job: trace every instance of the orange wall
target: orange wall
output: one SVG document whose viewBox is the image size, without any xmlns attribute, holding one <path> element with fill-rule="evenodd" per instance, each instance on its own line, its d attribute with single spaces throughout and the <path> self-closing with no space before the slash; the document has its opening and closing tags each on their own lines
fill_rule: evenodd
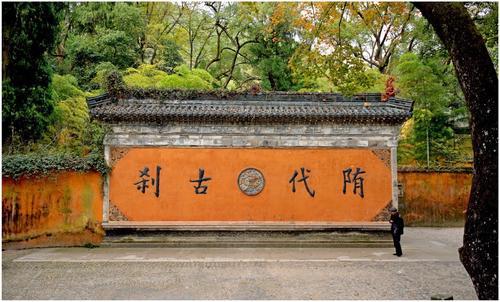
<svg viewBox="0 0 500 302">
<path fill-rule="evenodd" d="M 364 149 L 258 149 L 132 148 L 114 165 L 110 178 L 110 203 L 118 209 L 130 221 L 370 221 L 391 201 L 391 172 L 388 166 L 370 150 Z M 255 196 L 247 196 L 240 191 L 236 180 L 241 171 L 251 166 L 261 171 L 265 179 L 265 186 L 262 192 Z M 364 199 L 353 193 L 353 184 L 348 184 L 347 193 L 343 194 L 343 170 L 350 167 L 354 170 L 358 167 L 364 169 Z M 161 166 L 160 179 L 160 197 L 154 195 L 154 187 L 150 185 L 145 194 L 138 190 L 134 184 L 139 181 L 139 171 L 148 166 L 150 177 L 155 178 L 157 164 Z M 302 182 L 296 182 L 296 192 L 292 193 L 292 186 L 289 182 L 295 170 L 299 173 L 297 180 L 302 177 L 300 167 L 310 169 L 308 183 L 315 192 L 314 198 L 308 194 Z M 198 178 L 198 168 L 204 168 L 205 176 L 213 179 L 203 184 L 208 185 L 207 195 L 195 195 L 193 184 L 189 180 Z"/>
<path fill-rule="evenodd" d="M 195 165 L 179 164 L 184 160 L 178 153 L 173 161 L 166 162 L 163 156 L 153 158 L 156 162 L 147 162 L 152 165 L 159 161 L 166 166 L 160 183 L 168 185 L 160 196 L 168 196 L 168 192 L 187 192 L 193 200 L 185 200 L 186 206 L 170 198 L 162 199 L 163 205 L 150 194 L 142 194 L 134 188 L 126 200 L 135 200 L 139 205 L 135 210 L 140 212 L 154 202 L 159 210 L 177 208 L 177 218 L 192 217 L 203 219 L 209 217 L 220 218 L 218 211 L 223 210 L 222 217 L 233 219 L 244 215 L 253 214 L 264 219 L 277 219 L 286 215 L 305 213 L 291 218 L 324 219 L 337 216 L 352 217 L 353 212 L 363 213 L 371 201 L 370 196 L 378 195 L 380 183 L 373 179 L 370 166 L 366 166 L 365 199 L 354 195 L 342 196 L 342 179 L 336 174 L 340 171 L 335 163 L 349 161 L 361 165 L 368 161 L 379 162 L 366 153 L 353 151 L 348 158 L 335 159 L 337 155 L 332 153 L 323 161 L 313 160 L 317 154 L 311 157 L 302 153 L 292 154 L 283 149 L 279 158 L 267 158 L 277 164 L 271 169 L 266 167 L 265 157 L 259 162 L 248 162 L 253 157 L 241 154 L 235 159 L 221 153 L 204 155 L 210 158 L 204 167 L 213 181 L 209 186 L 207 197 L 191 195 L 191 183 L 185 188 L 176 188 L 171 176 L 193 179 L 197 176 L 198 159 L 193 153 L 189 156 Z M 2 198 L 2 231 L 4 247 L 61 246 L 100 242 L 103 234 L 100 224 L 102 217 L 102 177 L 96 172 L 62 172 L 39 178 L 22 178 L 16 181 L 3 177 Z M 398 181 L 404 185 L 404 197 L 400 199 L 400 207 L 407 224 L 417 224 L 438 225 L 463 219 L 469 196 L 472 174 L 466 173 L 398 172 Z M 261 169 L 266 179 L 266 186 L 260 195 L 266 199 L 260 200 L 245 195 L 235 189 L 237 176 L 241 168 L 251 165 Z M 302 164 L 310 168 L 310 185 L 316 192 L 315 198 L 310 198 L 302 184 L 297 184 L 297 193 L 291 193 L 288 181 L 290 175 L 282 172 L 281 168 L 299 169 Z M 132 171 L 129 177 L 138 178 L 134 171 L 142 168 L 124 160 L 119 162 L 123 169 Z M 227 189 L 233 196 L 225 202 L 215 195 L 216 192 L 223 192 Z M 120 180 L 123 185 L 130 185 L 130 181 L 124 177 Z M 275 194 L 285 194 L 286 199 L 276 199 Z M 221 172 L 215 172 L 214 167 L 221 167 Z M 275 185 L 278 192 L 270 192 Z M 187 215 L 186 211 L 200 211 Z M 222 165 L 215 164 L 224 158 Z M 215 179 L 220 179 L 222 183 L 216 184 Z M 279 217 L 277 210 L 283 211 Z M 235 162 L 242 163 L 240 168 Z"/>
<path fill-rule="evenodd" d="M 472 180 L 472 174 L 468 173 L 417 172 L 398 172 L 398 182 L 404 185 L 404 196 L 400 200 L 400 206 L 405 219 L 408 224 L 413 224 L 436 225 L 463 221 L 468 202 Z"/>
<path fill-rule="evenodd" d="M 102 182 L 100 174 L 96 172 L 79 173 L 75 172 L 52 173 L 47 177 L 35 178 L 22 178 L 18 180 L 7 178 L 2 178 L 2 228 L 3 242 L 19 246 L 67 245 L 76 245 L 99 242 L 103 234 L 100 224 L 102 220 Z"/>
</svg>

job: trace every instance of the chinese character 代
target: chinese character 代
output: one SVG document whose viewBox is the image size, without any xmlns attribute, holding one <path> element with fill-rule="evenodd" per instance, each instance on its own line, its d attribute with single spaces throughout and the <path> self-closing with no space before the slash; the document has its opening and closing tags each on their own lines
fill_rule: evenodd
<svg viewBox="0 0 500 302">
<path fill-rule="evenodd" d="M 357 193 L 357 189 L 359 189 L 359 194 L 363 199 L 364 197 L 364 193 L 363 188 L 364 178 L 359 175 L 367 172 L 365 171 L 364 171 L 360 168 L 356 168 L 356 172 L 354 172 L 352 180 L 351 178 L 351 174 L 352 170 L 353 169 L 349 168 L 344 170 L 343 171 L 343 175 L 344 179 L 343 186 L 343 194 L 346 194 L 346 189 L 347 183 L 354 183 L 353 193 L 355 194 Z"/>
<path fill-rule="evenodd" d="M 311 197 L 314 197 L 315 196 L 315 192 L 313 189 L 311 193 L 311 191 L 308 185 L 307 180 L 310 177 L 305 175 L 305 172 L 310 173 L 311 171 L 302 167 L 301 170 L 302 178 L 299 179 L 298 182 L 303 182 L 308 193 Z M 298 175 L 298 173 L 296 169 L 291 179 L 290 178 L 289 183 L 292 183 L 292 192 L 296 193 L 295 184 L 296 178 Z"/>
<path fill-rule="evenodd" d="M 198 183 L 198 185 L 197 186 L 193 186 L 195 189 L 195 193 L 198 194 L 206 194 L 207 192 L 208 187 L 206 186 L 202 186 L 202 182 L 211 180 L 212 179 L 208 177 L 204 177 L 204 169 L 199 168 L 199 178 L 196 180 L 190 180 L 190 182 Z"/>
</svg>

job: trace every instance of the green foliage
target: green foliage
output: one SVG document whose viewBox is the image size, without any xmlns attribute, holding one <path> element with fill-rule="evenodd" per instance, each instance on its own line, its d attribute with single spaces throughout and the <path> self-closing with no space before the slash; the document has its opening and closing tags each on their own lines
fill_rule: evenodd
<svg viewBox="0 0 500 302">
<path fill-rule="evenodd" d="M 297 80 L 298 82 L 298 86 L 302 87 L 297 91 L 300 92 L 333 92 L 333 88 L 331 84 L 327 78 L 325 77 L 314 78 L 308 77 L 302 77 Z"/>
<path fill-rule="evenodd" d="M 76 32 L 81 33 L 96 34 L 96 26 L 110 26 L 110 16 L 109 12 L 113 9 L 114 4 L 110 2 L 91 2 L 83 4 L 74 5 L 71 12 L 73 25 Z"/>
<path fill-rule="evenodd" d="M 89 93 L 85 93 L 76 86 L 76 79 L 70 75 L 61 76 L 56 74 L 53 78 L 51 85 L 50 85 L 54 100 L 56 101 L 54 110 L 48 118 L 51 122 L 39 140 L 28 144 L 17 141 L 10 143 L 7 147 L 3 149 L 4 154 L 23 153 L 33 153 L 46 154 L 62 152 L 71 154 L 74 156 L 84 156 L 92 152 L 98 151 L 102 151 L 102 141 L 104 137 L 105 129 L 100 125 L 95 122 L 90 121 L 85 97 Z"/>
<path fill-rule="evenodd" d="M 385 91 L 386 82 L 388 78 L 388 75 L 382 74 L 378 69 L 374 68 L 371 68 L 364 71 L 365 75 L 368 79 L 368 83 L 371 83 L 371 85 L 364 87 L 358 86 L 358 89 L 354 92 L 357 93 L 367 92 L 372 93 L 380 93 Z"/>
<path fill-rule="evenodd" d="M 181 47 L 171 40 L 166 40 L 164 43 L 164 48 L 161 53 L 160 60 L 157 64 L 158 68 L 159 69 L 166 72 L 170 74 L 174 72 L 174 68 L 180 65 L 184 62 L 180 52 L 181 51 Z"/>
<path fill-rule="evenodd" d="M 304 46 L 301 47 L 299 51 L 295 53 L 292 59 L 292 66 L 295 73 L 302 74 L 306 77 L 311 77 L 315 78 L 322 77 L 326 77 L 332 86 L 332 91 L 337 91 L 345 95 L 352 95 L 361 90 L 363 90 L 374 85 L 374 78 L 367 73 L 367 68 L 361 59 L 352 55 L 353 51 L 351 46 L 344 44 L 338 46 L 326 53 L 319 48 L 311 50 Z"/>
<path fill-rule="evenodd" d="M 416 108 L 424 108 L 432 111 L 439 108 L 442 108 L 446 101 L 444 88 L 440 83 L 437 76 L 433 72 L 432 68 L 422 62 L 415 54 L 407 53 L 401 57 L 399 63 L 396 68 L 395 74 L 397 75 L 397 85 L 401 92 L 401 96 L 414 100 Z"/>
<path fill-rule="evenodd" d="M 139 8 L 131 3 L 87 3 L 74 6 L 70 13 L 75 30 L 69 32 L 66 47 L 66 60 L 70 62 L 71 72 L 77 78 L 80 85 L 86 89 L 100 87 L 103 74 L 109 73 L 110 64 L 118 68 L 123 69 L 134 65 L 137 59 L 137 42 L 144 30 L 144 25 Z M 103 63 L 107 64 L 107 71 L 103 71 Z"/>
<path fill-rule="evenodd" d="M 46 3 L 7 3 L 3 10 L 4 57 L 3 64 L 3 135 L 7 153 L 35 151 L 42 153 L 65 152 L 80 156 L 102 149 L 102 139 L 106 129 L 89 119 L 85 97 L 107 91 L 118 98 L 127 96 L 164 98 L 172 96 L 186 98 L 222 87 L 227 90 L 214 90 L 215 95 L 225 97 L 235 91 L 258 85 L 264 90 L 338 92 L 348 95 L 365 92 L 383 92 L 388 74 L 395 75 L 398 96 L 415 100 L 414 118 L 406 126 L 399 150 L 401 162 L 421 164 L 426 161 L 427 133 L 429 137 L 431 163 L 441 164 L 464 156 L 455 145 L 458 133 L 467 136 L 468 112 L 448 54 L 429 24 L 406 3 L 343 3 L 339 2 L 295 3 L 234 3 L 230 2 L 182 3 L 143 3 L 83 2 L 62 4 Z M 485 40 L 493 60 L 497 62 L 498 5 L 494 3 L 474 3 L 466 4 Z M 59 73 L 51 76 L 53 64 Z"/>
<path fill-rule="evenodd" d="M 89 121 L 88 110 L 85 97 L 85 93 L 76 86 L 76 79 L 70 75 L 62 76 L 55 74 L 51 84 L 54 99 L 57 101 L 54 112 L 50 116 L 51 123 L 41 139 L 35 143 L 13 146 L 4 151 L 2 164 L 4 176 L 16 178 L 23 176 L 43 175 L 55 170 L 67 170 L 80 171 L 95 170 L 105 173 L 107 168 L 104 162 L 102 142 L 105 134 L 105 128 L 98 123 Z"/>
<path fill-rule="evenodd" d="M 70 75 L 61 76 L 55 74 L 52 81 L 53 94 L 56 101 L 55 109 L 51 117 L 52 122 L 45 133 L 42 143 L 55 143 L 60 150 L 74 150 L 79 143 L 81 137 L 86 129 L 89 119 L 88 110 L 84 92 L 77 87 L 76 78 Z"/>
<path fill-rule="evenodd" d="M 351 50 L 350 46 L 346 45 L 341 47 L 336 48 L 328 59 L 325 65 L 326 69 L 326 74 L 327 76 L 334 86 L 336 86 L 341 93 L 347 95 L 351 95 L 361 88 L 366 88 L 373 85 L 374 79 L 370 77 L 366 74 L 364 64 L 361 59 L 352 56 L 353 51 Z"/>
<path fill-rule="evenodd" d="M 498 67 L 498 2 L 471 2 L 464 4 L 470 11 L 478 29 L 482 34 L 489 53 L 492 60 L 497 70 Z"/>
<path fill-rule="evenodd" d="M 109 169 L 102 155 L 93 153 L 85 157 L 77 157 L 67 154 L 52 154 L 32 153 L 30 154 L 26 154 L 4 155 L 2 159 L 2 176 L 16 179 L 22 176 L 27 177 L 39 176 L 46 175 L 55 171 L 98 171 L 103 174 L 108 173 Z"/>
<path fill-rule="evenodd" d="M 400 61 L 396 68 L 397 86 L 401 91 L 401 96 L 415 100 L 413 123 L 413 127 L 409 135 L 401 141 L 400 147 L 401 151 L 399 161 L 404 164 L 414 159 L 417 163 L 425 164 L 427 160 L 427 145 L 429 145 L 429 163 L 433 165 L 443 164 L 448 161 L 453 161 L 457 156 L 456 152 L 453 147 L 454 132 L 452 128 L 452 123 L 449 110 L 450 103 L 450 99 L 442 82 L 431 67 L 422 62 L 415 54 L 405 54 L 400 59 Z"/>
<path fill-rule="evenodd" d="M 214 78 L 212 77 L 210 73 L 203 69 L 199 69 L 195 68 L 191 70 L 191 74 L 199 78 L 207 83 L 212 83 L 214 82 Z"/>
<path fill-rule="evenodd" d="M 204 90 L 213 88 L 212 83 L 214 81 L 210 74 L 204 70 L 198 69 L 189 70 L 187 66 L 183 65 L 179 66 L 174 69 L 175 73 L 170 75 L 163 71 L 157 68 L 153 65 L 143 64 L 138 67 L 138 69 L 128 69 L 123 79 L 126 85 L 133 88 L 147 88 L 170 89 L 193 89 Z"/>
<path fill-rule="evenodd" d="M 294 33 L 291 24 L 287 19 L 277 24 L 271 24 L 269 29 L 265 31 L 263 35 L 259 36 L 258 43 L 252 45 L 251 50 L 255 57 L 253 64 L 255 64 L 261 79 L 261 85 L 263 89 L 277 91 L 287 91 L 296 88 L 293 83 L 292 72 L 288 63 L 298 45 L 298 44 L 293 38 Z"/>
<path fill-rule="evenodd" d="M 95 76 L 95 63 L 103 60 L 102 56 L 97 49 L 97 43 L 95 39 L 88 34 L 75 35 L 68 38 L 67 47 L 66 45 L 67 59 L 71 68 L 71 74 L 75 76 L 78 80 L 79 85 L 85 88 L 90 88 L 89 83 Z"/>
<path fill-rule="evenodd" d="M 129 75 L 124 76 L 125 83 L 129 86 L 137 88 L 143 88 L 154 87 L 155 83 L 154 79 L 143 75 L 138 73 L 134 73 Z"/>
<path fill-rule="evenodd" d="M 134 46 L 135 42 L 132 37 L 125 32 L 113 29 L 104 29 L 98 28 L 96 43 L 98 47 L 96 50 L 100 55 L 102 61 L 110 62 L 120 68 L 124 68 L 134 64 L 136 56 Z"/>
<path fill-rule="evenodd" d="M 123 91 L 125 87 L 125 85 L 122 74 L 119 72 L 115 71 L 113 72 L 112 72 L 108 75 L 106 85 L 106 89 L 108 93 L 118 98 L 123 94 Z"/>
<path fill-rule="evenodd" d="M 142 17 L 140 8 L 133 4 L 134 3 L 117 2 L 109 13 L 110 17 L 111 28 L 126 34 L 128 36 L 133 39 L 137 39 L 143 34 L 144 30 L 145 23 Z"/>
<path fill-rule="evenodd" d="M 177 74 L 173 74 L 161 79 L 155 84 L 155 88 L 164 89 L 173 89 L 177 88 L 192 89 L 199 89 L 201 90 L 206 89 L 210 89 L 210 85 L 197 76 L 187 74 L 189 75 L 182 76 Z"/>
<path fill-rule="evenodd" d="M 70 75 L 62 75 L 54 74 L 53 76 L 51 85 L 53 90 L 53 99 L 56 101 L 61 101 L 67 99 L 71 97 L 83 97 L 84 95 L 83 91 L 78 88 L 77 80 L 74 76 Z"/>
<path fill-rule="evenodd" d="M 72 149 L 79 145 L 80 139 L 84 132 L 89 121 L 88 110 L 85 97 L 72 97 L 58 103 L 55 110 L 56 122 L 51 126 L 46 134 L 50 138 L 54 139 L 61 149 Z"/>
<path fill-rule="evenodd" d="M 98 87 L 102 90 L 106 88 L 106 84 L 108 76 L 113 72 L 117 72 L 118 68 L 110 62 L 100 62 L 95 68 L 95 72 L 96 72 L 95 76 L 91 81 L 92 84 L 98 85 Z"/>
<path fill-rule="evenodd" d="M 80 145 L 79 145 L 82 152 L 79 152 L 80 156 L 83 156 L 87 154 L 87 152 L 100 154 L 104 154 L 104 148 L 103 144 L 104 138 L 109 129 L 98 122 L 94 121 L 90 121 L 92 122 L 87 123 L 85 128 L 81 136 L 79 141 Z"/>
<path fill-rule="evenodd" d="M 53 47 L 59 20 L 58 12 L 62 7 L 62 3 L 23 3 L 11 2 L 2 5 L 3 58 L 2 107 L 2 127 L 3 141 L 13 141 L 17 135 L 21 141 L 34 140 L 40 137 L 50 122 L 49 117 L 54 109 L 54 103 L 51 97 L 52 94 L 49 87 L 52 69 L 48 61 L 46 53 Z"/>
<path fill-rule="evenodd" d="M 371 85 L 365 87 L 356 84 L 352 85 L 346 95 L 351 95 L 361 93 L 380 93 L 384 91 L 385 87 L 385 83 L 387 79 L 387 75 L 382 74 L 377 70 L 379 69 L 371 68 L 364 71 L 364 76 L 368 79 L 367 84 L 371 82 Z M 299 83 L 296 85 L 302 87 L 297 91 L 302 92 L 340 92 L 340 89 L 337 87 L 332 85 L 331 81 L 325 77 L 314 78 L 308 77 L 302 77 L 298 79 Z"/>
</svg>

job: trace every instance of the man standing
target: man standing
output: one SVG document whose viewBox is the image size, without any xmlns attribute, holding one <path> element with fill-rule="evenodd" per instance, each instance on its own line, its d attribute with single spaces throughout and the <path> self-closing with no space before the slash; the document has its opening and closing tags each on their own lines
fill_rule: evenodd
<svg viewBox="0 0 500 302">
<path fill-rule="evenodd" d="M 395 255 L 399 257 L 402 256 L 402 251 L 400 243 L 401 235 L 403 234 L 404 228 L 404 223 L 403 219 L 399 216 L 399 211 L 394 207 L 390 209 L 391 215 L 390 219 L 391 227 L 391 232 L 394 244 L 396 251 Z"/>
</svg>

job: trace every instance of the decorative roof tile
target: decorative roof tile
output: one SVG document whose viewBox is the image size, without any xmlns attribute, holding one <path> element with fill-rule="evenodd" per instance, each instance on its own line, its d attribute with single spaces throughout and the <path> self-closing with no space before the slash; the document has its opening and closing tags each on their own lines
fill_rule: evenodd
<svg viewBox="0 0 500 302">
<path fill-rule="evenodd" d="M 313 93 L 302 94 L 298 93 L 260 93 L 258 94 L 232 94 L 230 98 L 218 98 L 209 94 L 201 95 L 196 98 L 184 99 L 160 99 L 146 98 L 142 99 L 130 98 L 116 100 L 106 94 L 87 100 L 92 118 L 108 123 L 150 123 L 161 124 L 174 121 L 179 122 L 219 122 L 242 123 L 321 123 L 325 122 L 346 123 L 355 123 L 400 124 L 412 116 L 413 101 L 391 98 L 387 101 L 383 102 L 380 94 L 362 94 L 350 98 L 335 94 Z"/>
</svg>

